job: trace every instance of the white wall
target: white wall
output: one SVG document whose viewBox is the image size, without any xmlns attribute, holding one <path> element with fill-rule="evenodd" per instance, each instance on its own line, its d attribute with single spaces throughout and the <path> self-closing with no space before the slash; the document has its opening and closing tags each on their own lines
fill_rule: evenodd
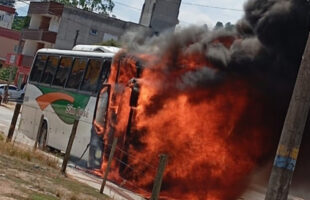
<svg viewBox="0 0 310 200">
<path fill-rule="evenodd" d="M 140 22 L 138 22 L 142 25 L 149 27 L 151 24 L 151 20 L 153 12 L 153 8 L 156 2 L 156 0 L 145 0 L 145 3 L 144 3 L 142 12 L 140 18 Z"/>
<path fill-rule="evenodd" d="M 117 41 L 118 39 L 118 37 L 114 35 L 108 33 L 104 33 L 103 40 L 104 41 L 113 40 Z"/>
<path fill-rule="evenodd" d="M 0 10 L 0 27 L 7 28 L 7 29 L 11 29 L 12 27 L 12 26 L 14 19 L 15 14 L 11 14 L 4 11 Z"/>
<path fill-rule="evenodd" d="M 50 21 L 49 31 L 56 32 L 58 32 L 60 21 L 60 17 L 54 16 L 53 16 Z"/>
<path fill-rule="evenodd" d="M 39 28 L 41 24 L 41 19 L 42 21 L 41 15 L 33 14 L 32 13 L 30 22 L 29 27 L 29 29 L 39 29 Z"/>
<path fill-rule="evenodd" d="M 26 40 L 24 46 L 22 54 L 24 55 L 33 56 L 35 55 L 37 48 L 37 42 L 30 40 Z"/>
<path fill-rule="evenodd" d="M 55 45 L 55 48 L 60 49 L 71 49 L 74 45 L 74 40 L 78 29 L 79 31 L 76 44 L 82 44 L 93 45 L 98 44 L 104 40 L 114 39 L 118 39 L 128 30 L 133 29 L 144 28 L 149 29 L 140 25 L 111 18 L 78 9 L 73 8 L 65 7 L 62 15 L 58 33 Z"/>
</svg>

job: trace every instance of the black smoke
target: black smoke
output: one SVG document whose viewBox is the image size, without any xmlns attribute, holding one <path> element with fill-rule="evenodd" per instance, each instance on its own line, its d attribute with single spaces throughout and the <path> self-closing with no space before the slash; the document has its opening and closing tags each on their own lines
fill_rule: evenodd
<svg viewBox="0 0 310 200">
<path fill-rule="evenodd" d="M 163 63 L 162 58 L 170 58 L 164 61 L 166 67 L 162 69 L 169 80 L 171 74 L 181 71 L 184 66 L 179 61 L 185 54 L 192 55 L 200 54 L 212 67 L 206 66 L 198 70 L 189 72 L 173 82 L 169 81 L 169 85 L 162 86 L 162 91 L 169 91 L 165 98 L 174 98 L 173 89 L 184 91 L 197 87 L 209 87 L 232 76 L 248 80 L 252 86 L 261 91 L 265 95 L 264 104 L 266 108 L 266 126 L 273 130 L 273 134 L 266 141 L 273 141 L 274 146 L 273 153 L 261 161 L 262 165 L 268 160 L 272 160 L 275 152 L 294 85 L 309 32 L 310 10 L 309 1 L 305 0 L 250 0 L 244 5 L 245 15 L 236 25 L 236 29 L 232 31 L 220 30 L 211 31 L 204 27 L 191 27 L 184 30 L 179 30 L 174 33 L 164 33 L 158 36 L 151 36 L 147 33 L 127 34 L 123 39 L 128 52 L 135 54 L 149 54 L 155 57 L 145 66 L 151 66 L 155 63 Z M 302 147 L 300 160 L 294 181 L 298 191 L 304 191 L 298 182 L 309 187 L 310 176 L 307 182 L 302 175 L 307 173 L 302 171 L 310 167 L 306 157 L 310 155 L 304 152 L 310 152 L 309 139 L 307 132 Z M 162 108 L 163 103 L 155 98 L 150 104 L 150 114 Z M 219 38 L 233 38 L 232 44 L 226 46 L 224 42 L 215 43 Z M 309 194 L 303 193 L 303 198 L 310 199 Z"/>
</svg>

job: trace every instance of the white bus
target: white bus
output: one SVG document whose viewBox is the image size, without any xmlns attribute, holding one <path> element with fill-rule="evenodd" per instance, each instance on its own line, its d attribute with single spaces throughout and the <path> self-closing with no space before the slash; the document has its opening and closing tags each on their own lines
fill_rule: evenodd
<svg viewBox="0 0 310 200">
<path fill-rule="evenodd" d="M 33 64 L 26 89 L 21 115 L 21 120 L 19 130 L 35 141 L 39 129 L 40 132 L 39 145 L 42 149 L 47 146 L 61 151 L 65 151 L 74 121 L 77 116 L 80 120 L 79 121 L 77 132 L 71 153 L 72 158 L 78 158 L 82 156 L 83 152 L 87 150 L 82 160 L 86 161 L 89 160 L 88 167 L 95 168 L 100 168 L 102 156 L 102 137 L 97 135 L 92 127 L 97 94 L 102 84 L 107 80 L 110 70 L 112 59 L 115 53 L 92 52 L 80 51 L 79 47 L 75 51 L 67 50 L 42 49 L 37 52 Z M 44 117 L 43 125 L 39 128 L 39 122 L 42 114 Z M 89 143 L 91 148 L 87 148 Z"/>
</svg>

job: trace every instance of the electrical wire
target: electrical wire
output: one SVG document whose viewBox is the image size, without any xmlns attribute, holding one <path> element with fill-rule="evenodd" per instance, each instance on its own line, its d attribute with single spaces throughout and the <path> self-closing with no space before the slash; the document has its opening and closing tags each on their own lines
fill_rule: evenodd
<svg viewBox="0 0 310 200">
<path fill-rule="evenodd" d="M 202 4 L 187 2 L 181 2 L 181 4 L 192 6 L 204 7 L 209 8 L 225 10 L 241 12 L 243 12 L 243 10 L 242 9 L 238 9 L 223 7 L 210 5 Z M 138 11 L 142 11 L 142 9 L 132 6 L 128 4 L 116 1 L 113 1 L 117 4 L 131 8 Z"/>
<path fill-rule="evenodd" d="M 192 6 L 201 7 L 211 8 L 216 9 L 227 10 L 232 11 L 243 12 L 243 10 L 242 9 L 238 9 L 223 7 L 210 5 L 204 4 L 195 3 L 187 2 L 181 2 L 181 4 Z M 137 7 L 132 6 L 128 4 L 117 1 L 114 1 L 114 3 L 130 8 L 138 11 L 142 11 L 142 9 Z M 24 0 L 17 0 L 15 1 L 20 2 L 30 5 L 30 3 L 28 1 Z"/>
<path fill-rule="evenodd" d="M 142 9 L 132 6 L 131 5 L 116 1 L 112 1 L 115 3 L 126 7 L 139 11 L 142 11 Z"/>
<path fill-rule="evenodd" d="M 187 5 L 194 6 L 203 7 L 216 9 L 227 10 L 232 11 L 243 12 L 243 10 L 239 9 L 228 8 L 226 7 L 215 6 L 203 4 L 194 3 L 186 2 L 182 2 L 182 4 Z"/>
<path fill-rule="evenodd" d="M 136 159 L 136 157 L 130 154 L 124 150 L 120 148 L 117 146 L 116 145 L 116 149 L 125 154 L 134 159 Z M 149 163 L 143 160 L 141 162 L 145 164 L 145 165 L 150 167 L 154 169 L 156 169 L 158 168 Z M 112 145 L 111 144 L 107 144 L 111 149 Z"/>
</svg>

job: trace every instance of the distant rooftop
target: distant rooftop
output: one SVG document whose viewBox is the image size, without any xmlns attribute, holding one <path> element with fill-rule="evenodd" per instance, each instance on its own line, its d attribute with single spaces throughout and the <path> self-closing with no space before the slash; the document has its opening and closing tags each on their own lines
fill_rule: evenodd
<svg viewBox="0 0 310 200">
<path fill-rule="evenodd" d="M 15 12 L 15 8 L 7 6 L 1 5 L 0 3 L 0 10 L 3 11 L 7 12 L 8 13 L 14 14 Z"/>
<path fill-rule="evenodd" d="M 11 39 L 16 40 L 18 41 L 20 37 L 20 34 L 22 34 L 18 31 L 4 28 L 0 27 L 0 37 L 5 37 Z"/>
</svg>

